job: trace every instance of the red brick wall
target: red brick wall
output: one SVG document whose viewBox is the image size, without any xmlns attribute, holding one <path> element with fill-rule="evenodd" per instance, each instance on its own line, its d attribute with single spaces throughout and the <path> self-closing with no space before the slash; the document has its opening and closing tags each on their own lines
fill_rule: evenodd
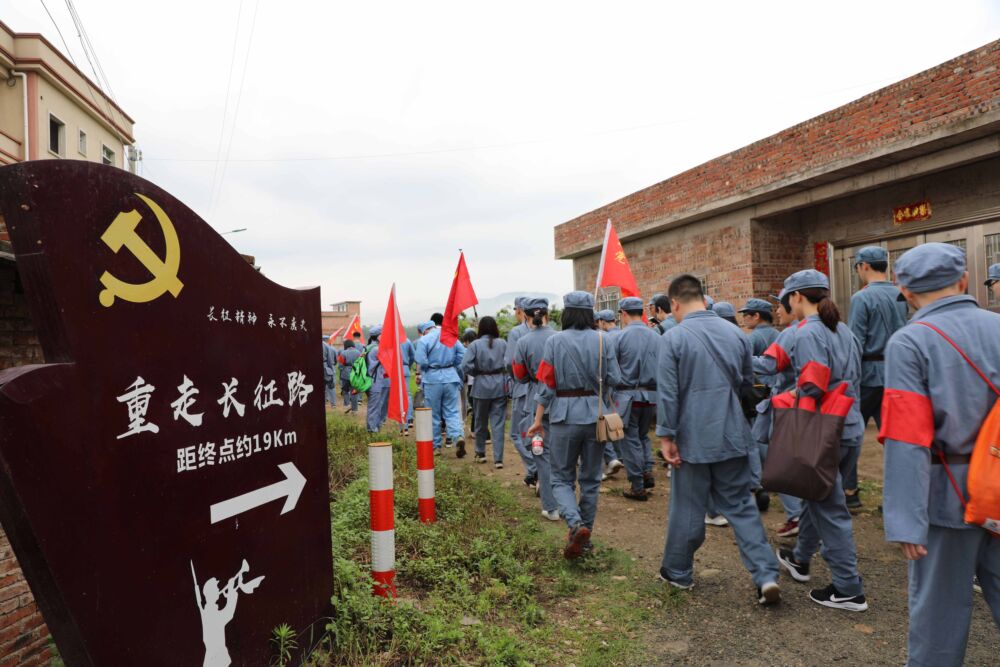
<svg viewBox="0 0 1000 667">
<path fill-rule="evenodd" d="M 736 198 L 839 162 L 858 162 L 895 144 L 918 140 L 946 126 L 955 126 L 1000 107 L 1000 39 L 985 46 L 750 145 L 623 198 L 556 227 L 555 232 L 556 257 L 564 257 L 600 246 L 607 218 L 611 218 L 620 237 L 656 220 L 677 217 L 716 201 Z"/>
<path fill-rule="evenodd" d="M 729 225 L 705 228 L 697 227 L 681 228 L 623 244 L 623 248 L 638 283 L 641 294 L 647 301 L 655 293 L 665 293 L 672 277 L 680 273 L 689 272 L 705 279 L 708 293 L 717 300 L 729 301 L 738 307 L 754 290 L 754 273 L 751 268 L 751 227 L 749 221 L 736 221 Z M 592 291 L 595 283 L 599 253 L 574 260 L 574 279 L 577 289 Z M 694 228 L 699 233 L 690 233 Z"/>
<path fill-rule="evenodd" d="M 786 221 L 779 220 L 764 222 L 752 221 L 751 226 L 751 248 L 753 271 L 753 296 L 760 297 L 777 294 L 782 289 L 785 278 L 792 273 L 807 268 L 813 268 L 812 246 L 808 243 L 808 236 L 802 224 L 793 215 Z"/>
<path fill-rule="evenodd" d="M 5 534 L 0 529 L 0 667 L 27 666 L 47 665 L 52 655 L 49 645 L 49 632 L 25 580 Z M 44 361 L 23 294 L 19 289 L 14 265 L 0 260 L 0 369 Z"/>
</svg>

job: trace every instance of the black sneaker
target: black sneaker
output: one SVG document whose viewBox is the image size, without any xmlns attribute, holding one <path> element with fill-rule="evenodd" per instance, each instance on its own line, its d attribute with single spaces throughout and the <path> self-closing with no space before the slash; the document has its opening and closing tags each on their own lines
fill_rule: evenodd
<svg viewBox="0 0 1000 667">
<path fill-rule="evenodd" d="M 456 458 L 465 458 L 466 452 L 465 439 L 459 438 L 455 444 L 457 450 L 456 453 Z"/>
<path fill-rule="evenodd" d="M 523 482 L 527 487 L 532 488 L 537 488 L 537 476 L 528 474 L 523 478 Z"/>
<path fill-rule="evenodd" d="M 868 606 L 864 595 L 848 596 L 842 595 L 832 583 L 825 588 L 812 590 L 809 595 L 810 599 L 820 605 L 836 609 L 855 612 L 862 612 L 867 610 Z"/>
<path fill-rule="evenodd" d="M 851 494 L 846 494 L 846 505 L 849 510 L 860 510 L 863 506 L 860 497 L 860 493 L 856 490 Z"/>
<path fill-rule="evenodd" d="M 781 601 L 780 588 L 776 582 L 767 582 L 761 587 L 757 588 L 757 592 L 758 604 L 765 605 L 775 604 Z"/>
<path fill-rule="evenodd" d="M 794 580 L 804 583 L 810 581 L 810 567 L 808 563 L 804 564 L 797 561 L 791 549 L 781 548 L 776 551 L 776 553 L 779 563 L 787 570 Z"/>
<path fill-rule="evenodd" d="M 644 473 L 643 478 L 643 485 L 645 489 L 650 489 L 654 488 L 656 484 L 655 479 L 652 473 Z"/>
<path fill-rule="evenodd" d="M 760 513 L 768 511 L 770 503 L 770 497 L 767 491 L 760 489 L 755 492 L 756 505 Z"/>
</svg>

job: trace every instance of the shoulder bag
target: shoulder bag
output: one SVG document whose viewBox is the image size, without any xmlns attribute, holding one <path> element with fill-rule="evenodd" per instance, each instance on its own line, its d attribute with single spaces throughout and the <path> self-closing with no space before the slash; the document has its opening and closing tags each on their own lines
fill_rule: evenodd
<svg viewBox="0 0 1000 667">
<path fill-rule="evenodd" d="M 599 354 L 598 377 L 598 403 L 597 440 L 602 443 L 622 440 L 625 435 L 623 420 L 617 412 L 604 413 L 603 370 L 603 333 L 599 333 Z"/>
</svg>

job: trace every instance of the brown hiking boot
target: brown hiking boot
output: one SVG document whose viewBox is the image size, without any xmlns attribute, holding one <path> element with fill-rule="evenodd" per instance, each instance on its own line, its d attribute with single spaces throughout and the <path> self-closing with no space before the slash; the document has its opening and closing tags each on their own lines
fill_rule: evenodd
<svg viewBox="0 0 1000 667">
<path fill-rule="evenodd" d="M 563 553 L 565 559 L 572 560 L 579 558 L 583 553 L 585 546 L 590 542 L 590 530 L 584 526 L 580 525 L 571 530 L 568 536 L 568 541 Z"/>
<path fill-rule="evenodd" d="M 624 498 L 636 501 L 647 501 L 650 495 L 643 489 L 626 489 L 622 494 Z"/>
<path fill-rule="evenodd" d="M 466 454 L 466 450 L 465 441 L 463 438 L 459 438 L 456 443 L 456 458 L 464 458 Z"/>
<path fill-rule="evenodd" d="M 643 484 L 645 489 L 650 489 L 655 487 L 655 476 L 651 473 L 643 473 Z"/>
</svg>

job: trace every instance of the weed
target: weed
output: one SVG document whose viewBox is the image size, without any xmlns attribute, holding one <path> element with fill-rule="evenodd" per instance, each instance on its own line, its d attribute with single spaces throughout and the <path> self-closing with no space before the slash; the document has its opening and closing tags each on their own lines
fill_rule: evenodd
<svg viewBox="0 0 1000 667">
<path fill-rule="evenodd" d="M 274 648 L 275 654 L 272 658 L 270 664 L 275 667 L 286 667 L 291 663 L 292 657 L 292 653 L 298 649 L 297 636 L 297 632 L 286 623 L 276 626 L 272 631 L 272 635 L 271 642 Z"/>
</svg>

